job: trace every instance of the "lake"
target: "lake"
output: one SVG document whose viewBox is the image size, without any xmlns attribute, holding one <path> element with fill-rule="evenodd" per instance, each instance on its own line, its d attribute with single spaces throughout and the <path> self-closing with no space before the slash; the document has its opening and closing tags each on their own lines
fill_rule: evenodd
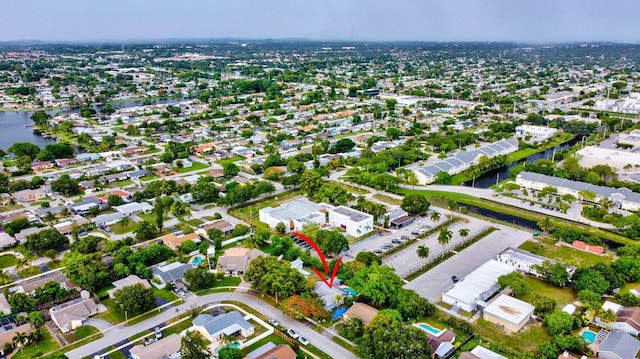
<svg viewBox="0 0 640 359">
<path fill-rule="evenodd" d="M 25 127 L 34 125 L 31 116 L 36 111 L 0 111 L 0 149 L 7 150 L 14 142 L 29 142 L 37 145 L 41 147 L 51 143 L 55 143 L 54 139 L 45 138 L 33 132 L 33 127 Z M 141 106 L 144 101 L 117 102 L 113 104 L 115 108 L 127 108 Z M 178 104 L 183 99 L 165 98 L 154 100 L 154 104 Z M 52 115 L 65 112 L 78 112 L 77 108 L 73 110 L 65 109 L 44 111 Z M 94 105 L 92 106 L 97 112 L 101 109 L 103 105 Z"/>
</svg>

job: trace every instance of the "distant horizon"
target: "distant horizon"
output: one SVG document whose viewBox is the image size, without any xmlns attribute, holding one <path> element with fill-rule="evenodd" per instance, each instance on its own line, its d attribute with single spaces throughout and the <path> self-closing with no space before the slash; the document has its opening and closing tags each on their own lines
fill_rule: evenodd
<svg viewBox="0 0 640 359">
<path fill-rule="evenodd" d="M 0 18 L 4 30 L 0 34 L 0 41 L 89 42 L 172 39 L 315 39 L 319 41 L 400 42 L 506 42 L 530 44 L 548 44 L 590 42 L 640 43 L 640 13 L 637 9 L 637 0 L 617 0 L 607 3 L 594 0 L 548 0 L 524 1 L 502 0 L 461 0 L 444 2 L 440 0 L 331 0 L 244 0 L 240 1 L 170 0 L 111 0 L 107 2 L 96 2 L 83 0 L 24 0 L 5 3 Z"/>
</svg>

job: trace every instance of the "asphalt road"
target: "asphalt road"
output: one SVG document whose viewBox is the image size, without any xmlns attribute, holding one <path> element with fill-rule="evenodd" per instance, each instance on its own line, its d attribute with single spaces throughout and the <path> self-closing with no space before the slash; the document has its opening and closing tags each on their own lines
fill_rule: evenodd
<svg viewBox="0 0 640 359">
<path fill-rule="evenodd" d="M 233 292 L 221 292 L 194 298 L 181 305 L 172 308 L 142 322 L 129 326 L 119 326 L 110 330 L 107 336 L 65 353 L 69 359 L 78 359 L 91 356 L 103 350 L 103 349 L 121 342 L 126 339 L 143 331 L 151 329 L 179 315 L 188 311 L 193 307 L 205 306 L 223 301 L 238 301 L 250 306 L 255 311 L 271 318 L 277 318 L 285 328 L 293 328 L 319 349 L 334 358 L 349 359 L 358 358 L 353 354 L 319 333 L 295 320 L 286 316 L 278 309 L 249 294 Z"/>
</svg>

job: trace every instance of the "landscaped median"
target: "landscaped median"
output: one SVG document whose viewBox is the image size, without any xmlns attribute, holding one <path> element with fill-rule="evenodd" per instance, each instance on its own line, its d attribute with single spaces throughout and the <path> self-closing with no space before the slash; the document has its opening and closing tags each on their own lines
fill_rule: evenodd
<svg viewBox="0 0 640 359">
<path fill-rule="evenodd" d="M 384 258 L 390 255 L 398 252 L 406 248 L 415 242 L 416 240 L 425 238 L 428 236 L 437 232 L 442 228 L 446 228 L 451 225 L 461 220 L 461 218 L 457 217 L 453 217 L 437 226 L 432 228 L 427 231 L 412 238 L 397 246 L 392 248 L 381 255 L 381 258 L 385 259 Z"/>
</svg>

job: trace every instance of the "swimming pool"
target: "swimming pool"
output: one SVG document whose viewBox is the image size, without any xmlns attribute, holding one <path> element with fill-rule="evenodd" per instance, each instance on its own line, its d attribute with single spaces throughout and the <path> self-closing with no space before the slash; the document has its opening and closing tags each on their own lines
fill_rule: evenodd
<svg viewBox="0 0 640 359">
<path fill-rule="evenodd" d="M 222 348 L 227 347 L 234 348 L 238 349 L 241 345 L 242 344 L 237 342 L 228 345 L 222 346 L 220 346 L 215 349 L 215 353 L 218 354 L 219 350 Z"/>
<path fill-rule="evenodd" d="M 436 336 L 438 336 L 441 332 L 441 330 L 431 327 L 429 324 L 425 323 L 420 323 L 416 325 L 426 331 Z"/>
<path fill-rule="evenodd" d="M 344 287 L 343 289 L 350 295 L 355 297 L 356 295 L 357 297 L 357 292 L 352 289 L 348 287 Z"/>
<path fill-rule="evenodd" d="M 203 258 L 199 256 L 192 259 L 192 265 L 194 266 L 198 266 L 202 263 L 203 259 Z"/>
<path fill-rule="evenodd" d="M 591 331 L 583 331 L 581 335 L 589 344 L 593 344 L 595 341 L 596 337 L 596 333 Z"/>
</svg>

